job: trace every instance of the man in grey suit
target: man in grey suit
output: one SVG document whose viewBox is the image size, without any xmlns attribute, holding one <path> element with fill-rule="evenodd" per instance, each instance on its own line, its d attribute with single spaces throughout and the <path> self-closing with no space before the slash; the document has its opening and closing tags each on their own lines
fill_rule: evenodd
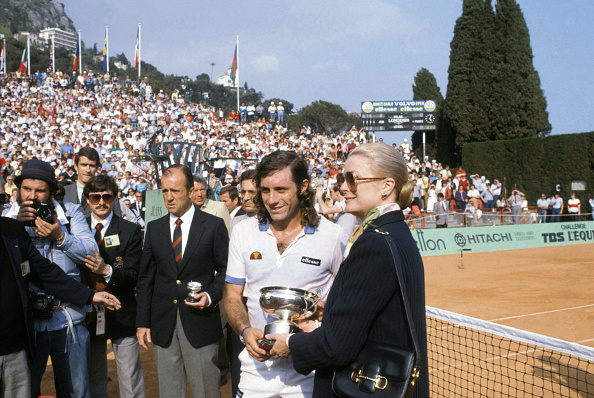
<svg viewBox="0 0 594 398">
<path fill-rule="evenodd" d="M 164 201 L 169 214 L 147 224 L 137 287 L 137 338 L 142 348 L 147 348 L 146 343 L 154 342 L 159 384 L 160 397 L 185 398 L 188 381 L 194 397 L 220 398 L 219 381 L 219 370 L 216 365 L 217 361 L 218 342 L 223 336 L 217 303 L 222 299 L 228 252 L 228 235 L 223 221 L 196 208 L 190 199 L 194 189 L 192 175 L 188 166 L 172 165 L 163 172 L 161 185 Z M 191 281 L 201 283 L 201 291 L 188 301 L 187 283 Z"/>
<path fill-rule="evenodd" d="M 433 209 L 433 213 L 436 218 L 436 228 L 447 228 L 447 212 L 443 193 L 437 193 L 437 202 L 434 203 Z"/>
<path fill-rule="evenodd" d="M 191 199 L 196 208 L 201 210 L 207 213 L 221 218 L 224 222 L 227 229 L 229 230 L 231 218 L 225 204 L 221 202 L 211 200 L 207 198 L 207 193 L 208 185 L 205 178 L 198 174 L 193 174 L 193 194 L 191 195 Z"/>
</svg>

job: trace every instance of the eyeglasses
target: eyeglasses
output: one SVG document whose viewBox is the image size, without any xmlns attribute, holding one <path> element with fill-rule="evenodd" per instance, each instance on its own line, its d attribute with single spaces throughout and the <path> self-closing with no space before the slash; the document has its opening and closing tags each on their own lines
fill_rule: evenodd
<svg viewBox="0 0 594 398">
<path fill-rule="evenodd" d="M 115 197 L 113 194 L 90 194 L 88 199 L 91 204 L 98 204 L 102 198 L 105 204 L 110 204 L 114 201 Z"/>
<path fill-rule="evenodd" d="M 384 179 L 388 177 L 358 177 L 355 173 L 351 172 L 345 172 L 344 174 L 345 180 L 350 191 L 352 192 L 356 192 L 358 183 L 364 181 L 376 181 Z"/>
</svg>

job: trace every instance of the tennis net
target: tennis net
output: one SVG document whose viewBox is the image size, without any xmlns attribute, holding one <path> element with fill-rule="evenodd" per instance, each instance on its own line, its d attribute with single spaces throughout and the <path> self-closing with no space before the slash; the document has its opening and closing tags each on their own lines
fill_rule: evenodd
<svg viewBox="0 0 594 398">
<path fill-rule="evenodd" d="M 428 355 L 431 393 L 432 397 L 594 397 L 594 348 L 573 343 L 430 307 L 427 307 Z"/>
</svg>

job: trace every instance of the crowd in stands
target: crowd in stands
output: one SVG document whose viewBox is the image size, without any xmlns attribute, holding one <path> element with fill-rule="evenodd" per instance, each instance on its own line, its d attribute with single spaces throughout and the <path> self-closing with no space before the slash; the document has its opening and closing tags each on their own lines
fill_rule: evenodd
<svg viewBox="0 0 594 398">
<path fill-rule="evenodd" d="M 31 76 L 15 74 L 10 76 L 0 75 L 0 140 L 2 156 L 0 162 L 6 193 L 15 201 L 14 177 L 19 175 L 22 163 L 34 157 L 52 164 L 59 181 L 69 184 L 78 178 L 73 156 L 83 147 L 94 147 L 102 158 L 101 172 L 116 179 L 123 198 L 133 202 L 137 194 L 157 187 L 154 163 L 137 159 L 146 151 L 148 140 L 155 143 L 177 141 L 200 145 L 202 152 L 199 157 L 216 200 L 221 188 L 226 185 L 238 186 L 241 173 L 267 154 L 276 150 L 294 150 L 306 159 L 316 186 L 326 191 L 325 200 L 330 198 L 347 155 L 358 145 L 369 140 L 366 131 L 354 128 L 332 135 L 313 132 L 307 125 L 299 131 L 289 132 L 283 125 L 284 109 L 280 103 L 265 110 L 262 105 L 246 104 L 226 115 L 219 109 L 202 104 L 187 103 L 176 90 L 172 95 L 153 91 L 147 78 L 134 82 L 129 78 L 122 82 L 114 75 L 95 73 L 89 70 L 78 76 L 74 74 L 38 72 Z M 415 187 L 412 214 L 431 213 L 439 193 L 443 194 L 447 210 L 472 214 L 506 208 L 513 210 L 516 205 L 525 207 L 525 198 L 514 191 L 506 198 L 500 181 L 475 174 L 468 175 L 461 167 L 455 170 L 429 159 L 416 156 L 406 138 L 400 146 L 393 142 L 407 160 Z M 550 220 L 554 221 L 559 209 L 558 200 L 550 197 L 547 201 Z M 576 210 L 574 205 L 569 207 L 570 213 Z M 170 150 L 171 160 L 175 154 Z"/>
</svg>

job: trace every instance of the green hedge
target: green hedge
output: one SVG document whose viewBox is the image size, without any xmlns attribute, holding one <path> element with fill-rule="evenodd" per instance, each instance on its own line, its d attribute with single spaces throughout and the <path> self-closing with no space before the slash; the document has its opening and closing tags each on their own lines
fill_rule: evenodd
<svg viewBox="0 0 594 398">
<path fill-rule="evenodd" d="M 576 191 L 576 195 L 580 200 L 582 213 L 590 213 L 591 209 L 588 200 L 594 196 L 594 132 L 589 133 L 571 134 L 542 137 L 516 139 L 464 144 L 462 148 L 462 164 L 468 175 L 477 173 L 485 176 L 492 181 L 496 178 L 503 183 L 504 179 L 508 194 L 515 185 L 526 194 L 530 206 L 534 206 L 543 192 L 548 196 L 553 194 L 558 183 L 563 187 L 560 193 L 565 202 L 570 198 L 572 181 L 581 180 L 586 182 L 586 191 Z"/>
</svg>

